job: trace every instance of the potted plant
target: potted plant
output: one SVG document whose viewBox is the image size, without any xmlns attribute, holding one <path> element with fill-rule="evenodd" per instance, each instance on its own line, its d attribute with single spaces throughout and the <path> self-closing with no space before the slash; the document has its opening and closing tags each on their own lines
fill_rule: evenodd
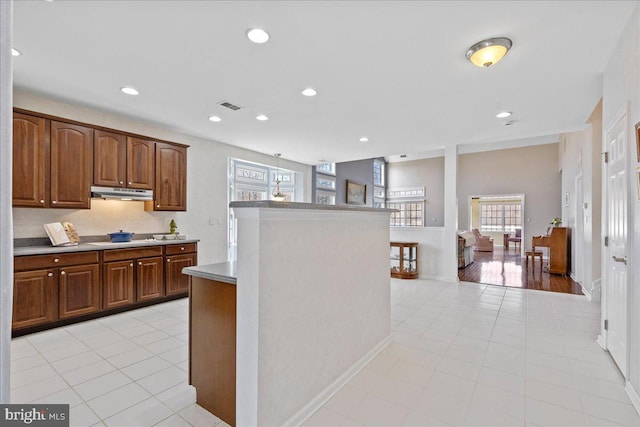
<svg viewBox="0 0 640 427">
<path fill-rule="evenodd" d="M 555 227 L 559 226 L 562 222 L 561 218 L 557 217 L 555 217 L 551 220 L 550 224 L 554 226 Z"/>
</svg>

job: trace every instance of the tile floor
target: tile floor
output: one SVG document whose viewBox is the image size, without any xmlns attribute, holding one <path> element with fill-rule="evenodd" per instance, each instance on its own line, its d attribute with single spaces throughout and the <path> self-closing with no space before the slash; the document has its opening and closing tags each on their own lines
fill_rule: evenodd
<svg viewBox="0 0 640 427">
<path fill-rule="evenodd" d="M 640 426 L 640 419 L 625 394 L 622 381 L 613 363 L 595 342 L 599 327 L 599 305 L 590 303 L 582 296 L 464 283 L 457 285 L 428 280 L 393 280 L 391 288 L 393 342 L 304 424 L 308 426 L 623 426 Z M 34 402 L 71 404 L 71 426 L 225 426 L 221 421 L 195 404 L 195 390 L 187 384 L 187 300 L 184 299 L 15 339 L 12 343 L 12 401 L 17 403 Z"/>
</svg>

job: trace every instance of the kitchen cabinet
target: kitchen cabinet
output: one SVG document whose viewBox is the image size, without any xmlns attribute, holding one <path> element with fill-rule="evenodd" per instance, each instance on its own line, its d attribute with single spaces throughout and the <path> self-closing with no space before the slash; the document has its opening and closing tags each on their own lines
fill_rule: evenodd
<svg viewBox="0 0 640 427">
<path fill-rule="evenodd" d="M 15 272 L 14 277 L 13 306 L 13 311 L 12 328 L 16 329 L 43 324 L 57 319 L 57 291 L 57 281 L 54 277 L 53 271 L 45 269 L 21 272 Z"/>
<path fill-rule="evenodd" d="M 13 317 L 12 326 L 14 330 L 48 323 L 58 320 L 98 312 L 100 307 L 99 253 L 95 251 L 84 252 L 14 257 L 14 280 Z"/>
<path fill-rule="evenodd" d="M 155 145 L 155 173 L 154 200 L 151 206 L 152 210 L 161 211 L 186 211 L 186 183 L 187 147 L 158 142 Z M 148 203 L 145 208 L 151 210 Z"/>
<path fill-rule="evenodd" d="M 48 122 L 42 118 L 16 112 L 13 117 L 13 183 L 12 200 L 13 206 L 30 207 L 44 207 L 46 202 L 45 187 L 47 182 L 46 155 L 48 144 Z"/>
<path fill-rule="evenodd" d="M 50 207 L 62 208 L 85 209 L 90 208 L 90 184 L 92 179 L 93 161 L 93 129 L 86 127 L 51 120 L 50 147 Z"/>
<path fill-rule="evenodd" d="M 197 261 L 196 246 L 195 242 L 181 245 L 167 245 L 165 249 L 165 265 L 166 287 L 166 295 L 187 294 L 191 280 L 191 276 L 182 274 L 182 268 L 189 267 L 196 265 Z"/>
<path fill-rule="evenodd" d="M 154 179 L 155 149 L 155 141 L 132 137 L 127 137 L 127 187 L 139 189 L 153 189 Z"/>
<path fill-rule="evenodd" d="M 108 309 L 130 304 L 134 302 L 134 264 L 132 260 L 105 263 L 103 267 L 103 308 Z"/>
<path fill-rule="evenodd" d="M 93 184 L 99 186 L 122 188 L 153 189 L 154 151 L 154 141 L 133 137 L 128 137 L 122 134 L 100 130 L 96 130 L 94 138 L 94 169 Z"/>
<path fill-rule="evenodd" d="M 137 301 L 143 301 L 150 300 L 164 296 L 164 276 L 162 266 L 162 246 L 150 246 L 150 247 L 106 250 L 103 255 L 104 264 L 103 271 L 103 302 L 103 308 L 108 309 L 131 304 Z"/>
</svg>

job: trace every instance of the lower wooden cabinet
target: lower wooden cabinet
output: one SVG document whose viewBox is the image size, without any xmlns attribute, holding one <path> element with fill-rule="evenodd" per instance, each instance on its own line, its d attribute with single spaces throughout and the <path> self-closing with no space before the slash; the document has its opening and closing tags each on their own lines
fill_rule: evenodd
<svg viewBox="0 0 640 427">
<path fill-rule="evenodd" d="M 133 260 L 104 263 L 103 270 L 103 308 L 108 309 L 130 304 L 134 302 L 134 267 Z"/>
<path fill-rule="evenodd" d="M 99 264 L 90 264 L 92 265 L 73 266 L 60 268 L 58 276 L 59 278 L 59 306 L 58 317 L 61 319 L 94 313 L 100 311 L 100 293 Z"/>
<path fill-rule="evenodd" d="M 34 326 L 50 322 L 57 319 L 58 307 L 58 293 L 57 278 L 52 270 L 35 270 L 34 271 L 16 272 L 14 276 L 13 313 L 12 328 L 21 328 Z"/>
<path fill-rule="evenodd" d="M 164 284 L 163 261 L 163 257 L 155 257 L 151 258 L 146 258 L 137 260 L 136 277 L 136 292 L 137 290 L 136 301 L 142 301 L 159 298 L 165 295 Z"/>
<path fill-rule="evenodd" d="M 189 267 L 196 265 L 197 257 L 195 253 L 190 254 L 185 254 L 169 256 L 166 256 L 165 268 L 166 274 L 166 295 L 187 294 L 191 280 L 191 276 L 182 274 L 182 268 Z"/>
<path fill-rule="evenodd" d="M 112 312 L 130 309 L 187 295 L 192 276 L 182 274 L 182 268 L 197 265 L 197 242 L 188 243 L 95 251 L 81 251 L 42 255 L 18 256 L 14 258 L 14 284 L 12 329 L 22 334 L 44 329 L 48 327 L 84 320 Z"/>
</svg>

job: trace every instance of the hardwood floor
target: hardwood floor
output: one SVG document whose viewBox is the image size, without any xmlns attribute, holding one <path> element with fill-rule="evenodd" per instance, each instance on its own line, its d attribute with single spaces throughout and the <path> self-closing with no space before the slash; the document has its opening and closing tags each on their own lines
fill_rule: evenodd
<svg viewBox="0 0 640 427">
<path fill-rule="evenodd" d="M 548 291 L 582 295 L 581 286 L 568 276 L 564 277 L 560 275 L 548 274 L 546 262 L 543 268 L 537 258 L 532 269 L 530 261 L 527 269 L 525 268 L 524 261 L 520 256 L 520 251 L 513 248 L 505 251 L 500 247 L 496 247 L 493 252 L 474 252 L 474 262 L 464 268 L 459 269 L 459 280 L 464 281 L 495 285 Z"/>
</svg>

